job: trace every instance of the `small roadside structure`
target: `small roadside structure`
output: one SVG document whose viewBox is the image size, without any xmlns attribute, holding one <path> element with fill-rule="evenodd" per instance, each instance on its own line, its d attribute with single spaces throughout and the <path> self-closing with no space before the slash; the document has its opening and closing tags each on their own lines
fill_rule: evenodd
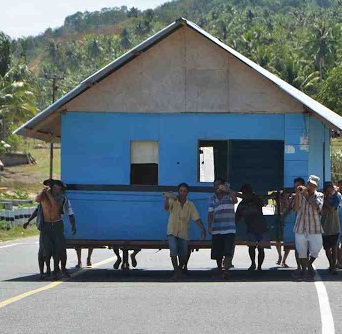
<svg viewBox="0 0 342 334">
<path fill-rule="evenodd" d="M 292 187 L 294 177 L 306 178 L 311 174 L 318 175 L 322 181 L 330 179 L 330 129 L 342 130 L 342 118 L 338 115 L 229 47 L 190 21 L 180 18 L 85 80 L 59 100 L 15 131 L 17 134 L 54 143 L 61 142 L 61 172 L 63 180 L 68 186 L 68 194 L 79 223 L 76 238 L 72 238 L 69 224 L 65 224 L 69 247 L 77 245 L 92 246 L 115 245 L 125 247 L 133 246 L 159 248 L 166 246 L 166 233 L 167 215 L 162 209 L 161 192 L 175 189 L 176 184 L 187 182 L 191 187 L 190 199 L 194 201 L 202 218 L 206 220 L 209 195 L 212 191 L 213 177 L 227 178 L 233 190 L 239 190 L 244 183 L 250 183 L 256 192 L 261 193 Z M 198 230 L 193 226 L 190 233 L 193 247 L 206 247 L 210 243 L 199 241 Z M 276 237 L 279 221 L 276 215 L 269 215 L 268 220 Z"/>
</svg>

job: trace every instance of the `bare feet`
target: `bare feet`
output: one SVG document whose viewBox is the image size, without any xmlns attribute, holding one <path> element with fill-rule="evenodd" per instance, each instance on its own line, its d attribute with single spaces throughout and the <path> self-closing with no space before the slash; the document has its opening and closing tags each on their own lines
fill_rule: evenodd
<svg viewBox="0 0 342 334">
<path fill-rule="evenodd" d="M 137 262 L 135 257 L 132 253 L 131 256 L 132 267 L 136 267 L 137 266 Z"/>
<path fill-rule="evenodd" d="M 113 267 L 116 271 L 118 269 L 122 260 L 120 259 L 122 258 L 118 258 L 116 262 L 114 263 Z"/>
<path fill-rule="evenodd" d="M 251 265 L 248 269 L 248 271 L 254 271 L 256 269 L 256 265 L 254 263 L 252 264 Z"/>
</svg>

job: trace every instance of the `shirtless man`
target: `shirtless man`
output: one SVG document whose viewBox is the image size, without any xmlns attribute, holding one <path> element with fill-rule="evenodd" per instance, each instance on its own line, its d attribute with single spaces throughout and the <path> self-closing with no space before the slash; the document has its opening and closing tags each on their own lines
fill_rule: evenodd
<svg viewBox="0 0 342 334">
<path fill-rule="evenodd" d="M 35 198 L 36 202 L 41 204 L 44 218 L 44 223 L 42 224 L 41 233 L 42 250 L 45 260 L 48 261 L 53 255 L 54 261 L 54 276 L 59 275 L 59 262 L 63 257 L 65 250 L 64 225 L 61 215 L 63 211 L 63 202 L 58 200 L 58 195 L 63 192 L 63 182 L 55 180 L 51 189 L 49 186 L 42 189 Z M 75 222 L 71 220 L 72 233 L 75 234 L 76 230 Z"/>
</svg>

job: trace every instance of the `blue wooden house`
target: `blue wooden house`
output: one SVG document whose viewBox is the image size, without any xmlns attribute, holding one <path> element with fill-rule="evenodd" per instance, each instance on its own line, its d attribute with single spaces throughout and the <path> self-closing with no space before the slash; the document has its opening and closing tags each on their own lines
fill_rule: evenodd
<svg viewBox="0 0 342 334">
<path fill-rule="evenodd" d="M 61 167 L 62 179 L 68 186 L 68 196 L 72 203 L 78 224 L 78 233 L 73 239 L 66 223 L 66 233 L 69 245 L 138 245 L 152 248 L 165 246 L 167 215 L 163 210 L 162 191 L 173 190 L 181 182 L 187 182 L 191 187 L 190 199 L 194 201 L 204 222 L 206 222 L 208 199 L 212 191 L 212 181 L 215 176 L 226 178 L 234 191 L 249 182 L 259 194 L 292 186 L 294 177 L 306 178 L 311 174 L 317 174 L 322 180 L 330 180 L 330 129 L 342 130 L 342 117 L 317 102 L 221 42 L 193 23 L 181 18 L 146 40 L 82 82 L 75 88 L 17 130 L 16 134 L 61 144 Z M 192 240 L 199 240 L 199 230 L 193 225 L 190 235 Z M 291 223 L 285 232 L 285 241 L 292 241 Z M 277 225 L 277 219 L 269 216 L 272 225 Z"/>
</svg>

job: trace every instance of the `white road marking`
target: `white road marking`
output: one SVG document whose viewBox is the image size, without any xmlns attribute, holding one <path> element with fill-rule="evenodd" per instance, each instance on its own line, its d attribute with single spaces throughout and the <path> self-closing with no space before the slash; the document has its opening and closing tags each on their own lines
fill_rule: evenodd
<svg viewBox="0 0 342 334">
<path fill-rule="evenodd" d="M 315 286 L 316 288 L 319 301 L 322 329 L 322 334 L 335 334 L 335 330 L 334 321 L 329 301 L 329 297 L 328 296 L 327 291 L 321 277 L 317 271 L 316 272 L 316 276 L 319 280 L 315 280 Z"/>
<path fill-rule="evenodd" d="M 0 246 L 0 250 L 1 248 L 5 248 L 12 247 L 17 245 L 21 245 L 23 243 L 15 243 L 13 244 L 6 245 L 4 246 Z"/>
</svg>

